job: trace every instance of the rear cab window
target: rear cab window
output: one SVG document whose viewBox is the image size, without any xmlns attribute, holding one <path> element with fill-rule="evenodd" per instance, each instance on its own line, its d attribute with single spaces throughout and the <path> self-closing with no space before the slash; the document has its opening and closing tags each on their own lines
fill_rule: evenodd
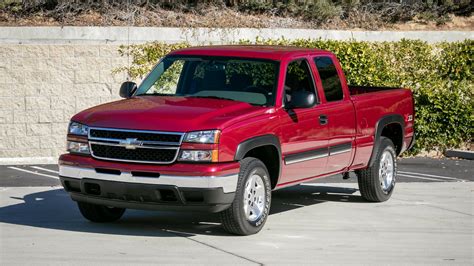
<svg viewBox="0 0 474 266">
<path fill-rule="evenodd" d="M 330 57 L 326 56 L 318 56 L 313 59 L 320 77 L 325 97 L 328 102 L 338 101 L 342 100 L 344 96 L 342 87 L 339 75 L 333 61 Z"/>
</svg>

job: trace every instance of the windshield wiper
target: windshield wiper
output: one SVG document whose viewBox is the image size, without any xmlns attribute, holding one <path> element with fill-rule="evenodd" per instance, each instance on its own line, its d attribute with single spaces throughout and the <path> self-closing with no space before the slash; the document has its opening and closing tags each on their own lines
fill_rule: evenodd
<svg viewBox="0 0 474 266">
<path fill-rule="evenodd" d="M 189 96 L 184 96 L 187 97 L 202 98 L 206 98 L 219 99 L 224 100 L 237 101 L 234 99 L 228 98 L 216 96 L 210 96 L 194 95 L 187 95 Z"/>
</svg>

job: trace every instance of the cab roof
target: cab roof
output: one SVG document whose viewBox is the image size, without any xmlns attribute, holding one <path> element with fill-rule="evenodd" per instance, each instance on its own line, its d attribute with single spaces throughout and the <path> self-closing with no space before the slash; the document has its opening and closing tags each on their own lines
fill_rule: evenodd
<svg viewBox="0 0 474 266">
<path fill-rule="evenodd" d="M 292 46 L 282 46 L 260 45 L 217 45 L 215 46 L 202 46 L 186 48 L 171 52 L 170 55 L 191 55 L 214 56 L 222 56 L 237 57 L 254 58 L 276 60 L 281 60 L 286 57 L 299 56 L 311 54 L 331 54 L 331 52 L 325 50 L 308 48 L 304 48 Z"/>
</svg>

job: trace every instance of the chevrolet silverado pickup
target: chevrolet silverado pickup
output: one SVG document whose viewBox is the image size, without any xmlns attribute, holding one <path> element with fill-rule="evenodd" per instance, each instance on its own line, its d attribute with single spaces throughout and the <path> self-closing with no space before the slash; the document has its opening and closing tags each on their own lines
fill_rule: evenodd
<svg viewBox="0 0 474 266">
<path fill-rule="evenodd" d="M 361 196 L 368 201 L 381 202 L 389 199 L 394 190 L 397 173 L 397 156 L 412 146 L 414 141 L 414 104 L 411 90 L 399 88 L 349 86 L 336 56 L 329 51 L 291 47 L 261 46 L 210 46 L 189 48 L 174 51 L 162 58 L 138 86 L 129 80 L 121 85 L 120 94 L 124 99 L 87 109 L 72 117 L 67 134 L 67 153 L 59 158 L 60 179 L 64 188 L 77 203 L 80 211 L 85 218 L 94 222 L 112 222 L 120 219 L 126 209 L 201 211 L 220 212 L 224 229 L 233 234 L 244 235 L 254 234 L 261 230 L 269 214 L 272 191 L 319 178 L 340 174 L 346 178 L 351 171 L 356 173 Z"/>
</svg>

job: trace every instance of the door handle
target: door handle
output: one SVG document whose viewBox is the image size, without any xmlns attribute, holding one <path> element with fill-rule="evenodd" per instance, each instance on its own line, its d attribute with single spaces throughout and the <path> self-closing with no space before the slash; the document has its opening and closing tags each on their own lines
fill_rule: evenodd
<svg viewBox="0 0 474 266">
<path fill-rule="evenodd" d="M 320 115 L 319 117 L 319 121 L 320 125 L 324 125 L 328 124 L 328 117 L 325 115 Z"/>
</svg>

